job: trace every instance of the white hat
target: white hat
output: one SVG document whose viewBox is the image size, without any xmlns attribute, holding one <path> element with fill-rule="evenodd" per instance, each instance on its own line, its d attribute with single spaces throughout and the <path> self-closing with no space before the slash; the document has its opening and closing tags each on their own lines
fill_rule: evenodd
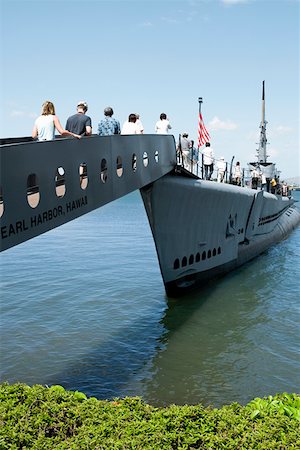
<svg viewBox="0 0 300 450">
<path fill-rule="evenodd" d="M 83 101 L 79 101 L 81 102 L 78 102 L 77 107 L 82 106 L 87 110 L 88 110 L 88 106 L 87 102 Z"/>
</svg>

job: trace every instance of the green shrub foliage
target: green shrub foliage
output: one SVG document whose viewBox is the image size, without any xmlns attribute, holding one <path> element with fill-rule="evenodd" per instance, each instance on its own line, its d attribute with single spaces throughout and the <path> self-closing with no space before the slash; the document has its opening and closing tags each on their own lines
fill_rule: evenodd
<svg viewBox="0 0 300 450">
<path fill-rule="evenodd" d="M 283 450 L 300 449 L 300 397 L 295 394 L 282 394 L 262 399 L 256 398 L 244 407 L 236 403 L 219 409 L 205 408 L 201 405 L 172 406 L 164 408 L 156 408 L 145 403 L 139 398 L 127 398 L 104 401 L 86 397 L 84 393 L 66 391 L 60 386 L 45 387 L 38 385 L 31 387 L 24 384 L 10 384 L 5 383 L 0 385 L 0 449 L 73 450 L 99 450 L 106 449 L 113 450 L 138 449 L 160 450 L 227 449 L 248 449 Z"/>
</svg>

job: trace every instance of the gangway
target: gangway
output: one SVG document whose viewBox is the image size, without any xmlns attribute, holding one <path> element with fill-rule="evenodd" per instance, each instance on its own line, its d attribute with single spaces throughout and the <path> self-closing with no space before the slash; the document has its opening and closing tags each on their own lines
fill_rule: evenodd
<svg viewBox="0 0 300 450">
<path fill-rule="evenodd" d="M 0 182 L 0 207 L 1 251 L 5 250 L 59 226 L 157 180 L 173 170 L 176 165 L 176 145 L 173 135 L 129 135 L 101 136 L 93 135 L 79 140 L 71 138 L 60 138 L 53 141 L 38 142 L 28 138 L 0 139 L 0 150 L 1 173 Z"/>
</svg>

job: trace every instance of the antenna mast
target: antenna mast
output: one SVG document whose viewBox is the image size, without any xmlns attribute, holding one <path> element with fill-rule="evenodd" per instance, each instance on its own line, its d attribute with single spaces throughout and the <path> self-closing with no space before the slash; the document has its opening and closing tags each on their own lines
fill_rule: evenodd
<svg viewBox="0 0 300 450">
<path fill-rule="evenodd" d="M 257 151 L 258 153 L 257 158 L 258 156 L 258 160 L 259 164 L 261 162 L 266 163 L 267 161 L 266 146 L 267 145 L 266 130 L 267 121 L 265 119 L 265 81 L 263 81 L 262 94 L 262 119 L 260 127 L 261 129 L 260 136 L 259 147 Z"/>
</svg>

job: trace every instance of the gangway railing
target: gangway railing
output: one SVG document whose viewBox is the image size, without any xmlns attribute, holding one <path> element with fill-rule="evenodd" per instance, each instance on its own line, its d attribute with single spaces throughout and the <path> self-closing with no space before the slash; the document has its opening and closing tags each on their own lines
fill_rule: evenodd
<svg viewBox="0 0 300 450">
<path fill-rule="evenodd" d="M 2 139 L 0 147 L 1 174 L 0 179 L 0 250 L 2 251 L 52 229 L 155 181 L 173 170 L 176 165 L 176 149 L 174 137 L 170 135 L 156 135 L 100 136 L 95 135 L 79 139 L 65 138 L 42 142 L 33 141 L 29 138 L 21 139 Z"/>
</svg>

